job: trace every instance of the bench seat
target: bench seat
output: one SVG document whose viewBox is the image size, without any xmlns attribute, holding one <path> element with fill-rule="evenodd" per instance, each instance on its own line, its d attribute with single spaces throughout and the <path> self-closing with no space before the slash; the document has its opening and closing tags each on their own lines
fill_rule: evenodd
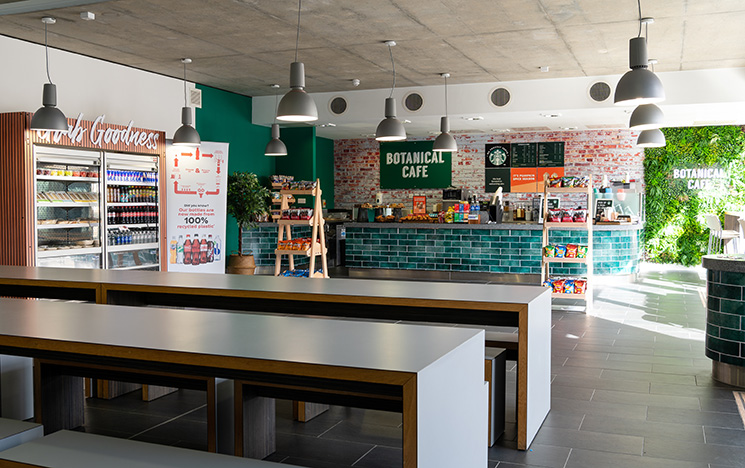
<svg viewBox="0 0 745 468">
<path fill-rule="evenodd" d="M 4 418 L 0 418 L 0 451 L 8 449 L 33 440 L 43 436 L 43 426 L 39 424 Z"/>
<path fill-rule="evenodd" d="M 73 431 L 63 430 L 15 447 L 0 453 L 0 465 L 8 465 L 16 467 L 70 468 L 91 467 L 120 468 L 154 468 L 158 467 L 171 468 L 260 468 L 291 467 L 287 465 L 214 453 L 116 438 Z M 14 464 L 3 463 L 5 460 Z"/>
</svg>

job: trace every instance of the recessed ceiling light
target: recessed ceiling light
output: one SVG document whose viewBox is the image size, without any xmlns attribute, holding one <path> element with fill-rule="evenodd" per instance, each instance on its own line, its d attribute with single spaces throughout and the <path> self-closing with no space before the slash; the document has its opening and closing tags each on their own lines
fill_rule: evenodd
<svg viewBox="0 0 745 468">
<path fill-rule="evenodd" d="M 562 114 L 560 113 L 542 113 L 540 114 L 542 117 L 551 118 L 556 118 L 561 117 Z"/>
<path fill-rule="evenodd" d="M 403 125 L 404 124 L 409 124 L 413 122 L 409 121 L 411 120 L 406 119 L 402 120 Z"/>
<path fill-rule="evenodd" d="M 336 127 L 336 124 L 332 123 L 327 123 L 318 125 L 317 126 L 322 128 L 329 127 Z"/>
<path fill-rule="evenodd" d="M 474 116 L 470 117 L 464 117 L 465 120 L 472 121 L 480 121 L 484 120 L 484 117 L 482 116 Z"/>
<path fill-rule="evenodd" d="M 549 66 L 541 66 L 539 68 L 541 72 L 545 73 L 549 72 Z"/>
</svg>

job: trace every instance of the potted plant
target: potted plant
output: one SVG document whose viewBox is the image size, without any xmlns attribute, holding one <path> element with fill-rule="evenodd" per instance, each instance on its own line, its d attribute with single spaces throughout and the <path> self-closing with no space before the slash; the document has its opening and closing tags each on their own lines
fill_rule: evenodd
<svg viewBox="0 0 745 468">
<path fill-rule="evenodd" d="M 252 254 L 243 255 L 242 229 L 249 229 L 257 226 L 258 218 L 268 212 L 268 205 L 267 201 L 270 196 L 269 190 L 261 185 L 256 174 L 244 172 L 236 172 L 228 176 L 227 210 L 230 215 L 234 216 L 238 224 L 238 252 L 230 255 L 228 259 L 227 272 L 239 274 L 254 274 L 255 262 Z"/>
</svg>

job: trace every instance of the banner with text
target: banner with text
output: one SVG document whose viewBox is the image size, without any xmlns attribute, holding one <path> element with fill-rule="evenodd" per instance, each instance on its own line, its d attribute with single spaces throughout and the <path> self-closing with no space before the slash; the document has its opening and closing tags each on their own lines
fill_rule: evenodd
<svg viewBox="0 0 745 468">
<path fill-rule="evenodd" d="M 199 148 L 181 147 L 171 145 L 167 147 L 166 181 L 167 203 L 167 226 L 168 242 L 166 250 L 168 271 L 210 273 L 225 273 L 225 264 L 224 245 L 227 211 L 226 205 L 227 189 L 228 143 L 210 142 L 203 142 Z"/>
<path fill-rule="evenodd" d="M 551 177 L 560 177 L 564 175 L 564 156 L 565 146 L 564 142 L 538 142 L 534 143 L 501 143 L 485 145 L 485 192 L 494 192 L 500 187 L 506 192 L 525 192 L 530 193 L 543 191 L 543 174 L 547 173 Z"/>
<path fill-rule="evenodd" d="M 385 189 L 438 188 L 446 188 L 451 185 L 452 167 L 452 152 L 436 153 L 432 151 L 433 141 L 417 141 L 415 142 L 392 142 L 380 144 L 380 188 Z"/>
</svg>

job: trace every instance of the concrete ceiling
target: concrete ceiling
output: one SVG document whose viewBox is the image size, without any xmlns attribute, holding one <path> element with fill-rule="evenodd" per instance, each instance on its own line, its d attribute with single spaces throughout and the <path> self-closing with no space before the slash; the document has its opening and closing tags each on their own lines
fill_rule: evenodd
<svg viewBox="0 0 745 468">
<path fill-rule="evenodd" d="M 628 40 L 638 34 L 638 14 L 636 1 L 578 0 L 304 0 L 302 4 L 299 58 L 306 66 L 307 90 L 312 93 L 388 88 L 391 84 L 391 63 L 384 40 L 394 39 L 399 43 L 393 50 L 399 87 L 442 85 L 441 71 L 453 73 L 449 84 L 477 83 L 620 74 L 627 70 Z M 298 1 L 292 0 L 116 0 L 100 2 L 89 0 L 0 0 L 0 34 L 43 44 L 42 15 L 56 16 L 58 23 L 49 27 L 49 46 L 174 77 L 182 76 L 181 56 L 195 59 L 188 69 L 188 80 L 255 97 L 272 93 L 270 82 L 288 88 L 289 64 L 294 60 Z M 657 72 L 745 67 L 745 2 L 741 0 L 645 0 L 642 15 L 656 18 L 649 30 L 649 56 L 658 59 Z M 96 21 L 82 21 L 80 15 L 84 10 L 96 13 Z M 352 78 L 361 80 L 358 88 L 352 88 Z M 74 5 L 61 8 L 48 7 L 62 4 Z M 539 67 L 550 67 L 544 74 Z"/>
</svg>

